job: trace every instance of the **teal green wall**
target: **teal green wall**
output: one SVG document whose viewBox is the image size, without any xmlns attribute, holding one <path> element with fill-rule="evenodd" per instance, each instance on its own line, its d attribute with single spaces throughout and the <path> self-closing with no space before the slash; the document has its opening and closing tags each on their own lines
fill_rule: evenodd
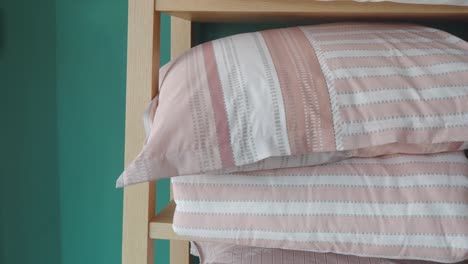
<svg viewBox="0 0 468 264">
<path fill-rule="evenodd" d="M 0 264 L 54 264 L 60 262 L 60 246 L 59 195 L 58 190 L 59 180 L 57 170 L 57 141 L 55 51 L 55 0 L 34 1 L 30 0 L 2 0 L 0 4 L 0 108 L 1 121 L 0 138 L 0 194 Z"/>
<path fill-rule="evenodd" d="M 60 179 L 59 192 L 60 196 L 61 244 L 62 264 L 81 263 L 119 263 L 121 242 L 121 210 L 122 191 L 113 188 L 115 177 L 122 170 L 123 158 L 123 150 L 125 101 L 126 19 L 126 1 L 91 1 L 59 0 L 56 7 L 57 31 L 57 100 L 58 142 L 58 171 Z"/>
<path fill-rule="evenodd" d="M 127 7 L 127 0 L 59 0 L 56 7 L 57 27 L 57 100 L 58 142 L 58 172 L 60 179 L 60 228 L 62 264 L 101 263 L 121 263 L 122 190 L 114 188 L 116 178 L 123 170 L 126 63 Z M 165 17 L 163 21 L 162 54 L 162 62 L 167 62 L 169 53 L 169 20 Z M 158 242 L 156 246 L 161 254 L 157 254 L 157 264 L 168 263 L 168 242 Z M 167 182 L 159 184 L 159 205 L 168 199 L 168 188 Z"/>
</svg>

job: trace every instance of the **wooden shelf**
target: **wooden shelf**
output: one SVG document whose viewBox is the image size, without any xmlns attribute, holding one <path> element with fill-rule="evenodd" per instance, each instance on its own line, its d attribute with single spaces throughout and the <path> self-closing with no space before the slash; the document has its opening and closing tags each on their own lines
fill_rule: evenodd
<svg viewBox="0 0 468 264">
<path fill-rule="evenodd" d="M 184 240 L 188 241 L 188 239 L 179 236 L 175 234 L 172 228 L 173 217 L 176 205 L 172 199 L 169 204 L 158 214 L 150 221 L 149 228 L 149 235 L 151 239 L 156 239 L 179 240 Z"/>
<path fill-rule="evenodd" d="M 367 3 L 360 3 L 349 0 L 345 0 L 330 2 L 321 2 L 313 0 L 156 0 L 155 8 L 159 11 L 188 20 L 200 22 L 219 22 L 268 21 L 272 22 L 277 21 L 286 22 L 290 20 L 313 18 L 377 18 L 385 19 L 392 18 L 418 18 L 457 19 L 468 19 L 468 7 L 437 5 L 427 5 L 401 4 L 389 2 Z"/>
</svg>

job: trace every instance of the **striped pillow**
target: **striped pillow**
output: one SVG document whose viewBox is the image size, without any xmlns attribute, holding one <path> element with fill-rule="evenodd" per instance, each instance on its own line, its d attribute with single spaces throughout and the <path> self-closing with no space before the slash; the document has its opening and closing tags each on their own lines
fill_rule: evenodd
<svg viewBox="0 0 468 264">
<path fill-rule="evenodd" d="M 468 162 L 462 151 L 427 155 L 393 155 L 375 158 L 353 158 L 325 165 L 229 174 L 184 176 L 171 178 L 176 206 L 173 222 L 174 231 L 195 241 L 208 241 L 249 246 L 301 250 L 379 258 L 423 260 L 450 263 L 468 261 Z"/>
<path fill-rule="evenodd" d="M 153 102 L 154 122 L 146 145 L 135 161 L 127 168 L 118 181 L 119 186 L 173 176 L 216 171 L 230 171 L 290 167 L 319 164 L 361 154 L 365 156 L 395 153 L 417 149 L 419 153 L 435 152 L 460 149 L 468 137 L 468 43 L 443 31 L 415 25 L 389 24 L 367 24 L 354 23 L 297 27 L 237 35 L 206 43 L 194 48 L 162 69 L 160 86 L 159 105 Z"/>
</svg>

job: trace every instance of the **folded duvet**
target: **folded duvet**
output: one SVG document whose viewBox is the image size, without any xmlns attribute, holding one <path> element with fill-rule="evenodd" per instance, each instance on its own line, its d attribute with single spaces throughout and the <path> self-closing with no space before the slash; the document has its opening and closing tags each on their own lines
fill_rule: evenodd
<svg viewBox="0 0 468 264">
<path fill-rule="evenodd" d="M 468 160 L 462 151 L 431 155 L 393 155 L 375 158 L 354 158 L 326 165 L 217 175 L 203 175 L 176 177 L 172 179 L 176 209 L 173 228 L 177 234 L 196 240 L 204 240 L 250 246 L 301 250 L 383 258 L 423 260 L 447 263 L 454 263 L 468 259 Z"/>
</svg>

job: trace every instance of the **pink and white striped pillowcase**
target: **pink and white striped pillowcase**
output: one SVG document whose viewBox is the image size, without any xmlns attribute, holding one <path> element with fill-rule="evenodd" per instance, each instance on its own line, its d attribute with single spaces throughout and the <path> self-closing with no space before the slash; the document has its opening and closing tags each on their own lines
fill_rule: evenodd
<svg viewBox="0 0 468 264">
<path fill-rule="evenodd" d="M 415 25 L 348 23 L 287 28 L 237 35 L 202 44 L 173 61 L 162 70 L 159 99 L 148 141 L 137 158 L 124 172 L 116 185 L 121 186 L 173 176 L 211 172 L 278 168 L 321 164 L 347 158 L 363 151 L 379 153 L 375 149 L 387 148 L 399 153 L 406 153 L 395 146 L 408 148 L 420 145 L 423 153 L 458 150 L 468 139 L 468 44 L 459 38 L 439 30 Z"/>
<path fill-rule="evenodd" d="M 173 190 L 176 207 L 173 223 L 174 231 L 195 241 L 209 241 L 247 246 L 302 250 L 371 257 L 420 260 L 450 263 L 468 260 L 468 160 L 461 151 L 457 152 L 429 155 L 393 155 L 376 158 L 354 158 L 334 163 L 317 166 L 225 174 L 185 176 L 172 178 Z"/>
</svg>

